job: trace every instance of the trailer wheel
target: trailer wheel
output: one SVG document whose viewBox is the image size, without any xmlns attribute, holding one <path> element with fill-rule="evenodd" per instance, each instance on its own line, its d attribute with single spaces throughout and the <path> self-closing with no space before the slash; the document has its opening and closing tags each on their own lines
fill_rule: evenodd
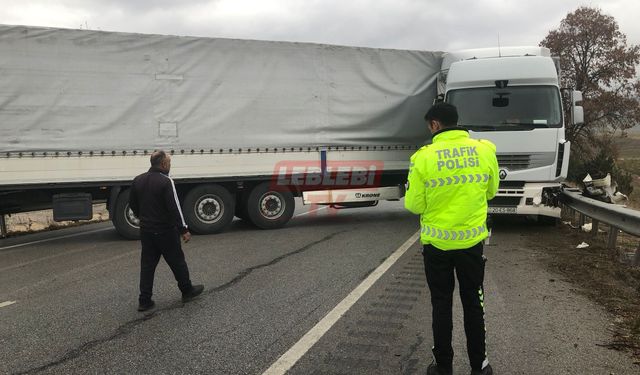
<svg viewBox="0 0 640 375">
<path fill-rule="evenodd" d="M 289 191 L 282 191 L 272 190 L 269 182 L 264 182 L 254 188 L 248 196 L 246 204 L 249 219 L 253 224 L 262 229 L 273 229 L 282 227 L 291 219 L 295 206 L 294 195 Z"/>
<path fill-rule="evenodd" d="M 139 227 L 140 223 L 138 219 L 130 208 L 129 204 L 130 188 L 121 192 L 116 199 L 113 215 L 112 222 L 117 232 L 123 237 L 130 240 L 136 240 L 140 238 Z"/>
<path fill-rule="evenodd" d="M 231 222 L 234 216 L 234 199 L 231 193 L 225 188 L 219 185 L 209 185 L 197 186 L 188 192 L 184 200 L 183 211 L 185 215 L 185 219 L 191 231 L 198 234 L 211 234 L 220 232 Z"/>
</svg>

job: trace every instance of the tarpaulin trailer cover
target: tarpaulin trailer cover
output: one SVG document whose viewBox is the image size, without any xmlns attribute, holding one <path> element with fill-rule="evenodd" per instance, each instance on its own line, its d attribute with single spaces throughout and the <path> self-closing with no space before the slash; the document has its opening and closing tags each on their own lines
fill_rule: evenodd
<svg viewBox="0 0 640 375">
<path fill-rule="evenodd" d="M 147 150 L 155 148 L 194 150 L 313 146 L 412 145 L 424 143 L 427 131 L 422 117 L 436 94 L 436 78 L 442 58 L 442 52 L 377 49 L 301 43 L 153 35 L 17 26 L 0 26 L 0 152 Z"/>
</svg>

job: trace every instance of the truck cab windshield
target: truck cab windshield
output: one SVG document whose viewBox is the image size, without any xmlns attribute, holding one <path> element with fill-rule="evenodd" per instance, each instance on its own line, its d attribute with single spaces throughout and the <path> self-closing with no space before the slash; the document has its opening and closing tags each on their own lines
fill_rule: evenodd
<svg viewBox="0 0 640 375">
<path fill-rule="evenodd" d="M 459 115 L 459 125 L 474 131 L 493 131 L 530 130 L 536 128 L 561 127 L 562 123 L 562 117 L 559 90 L 552 86 L 513 86 L 504 88 L 490 87 L 451 90 L 447 95 L 447 101 L 457 107 Z"/>
</svg>

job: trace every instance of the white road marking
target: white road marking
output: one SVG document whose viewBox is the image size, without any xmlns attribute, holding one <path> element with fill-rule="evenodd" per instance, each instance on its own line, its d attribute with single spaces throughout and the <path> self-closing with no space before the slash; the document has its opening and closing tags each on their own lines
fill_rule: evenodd
<svg viewBox="0 0 640 375">
<path fill-rule="evenodd" d="M 42 285 L 51 283 L 57 280 L 61 280 L 65 277 L 72 274 L 81 273 L 86 270 L 97 267 L 110 262 L 122 259 L 123 258 L 130 257 L 135 254 L 139 254 L 140 250 L 136 249 L 98 262 L 89 264 L 85 266 L 81 267 L 74 268 L 66 272 L 55 274 L 50 277 L 42 279 L 35 283 L 30 285 L 26 285 L 18 289 L 11 292 L 6 295 L 16 295 L 21 292 L 30 288 L 33 288 Z"/>
<path fill-rule="evenodd" d="M 8 301 L 0 303 L 0 308 L 12 305 L 16 303 L 18 301 Z"/>
<path fill-rule="evenodd" d="M 79 236 L 114 229 L 111 227 L 106 227 L 108 228 L 103 228 L 77 233 L 66 235 L 50 238 L 35 241 L 8 246 L 4 247 L 0 247 L 0 251 L 15 248 L 47 242 L 53 241 L 55 240 L 75 237 Z"/>
<path fill-rule="evenodd" d="M 9 266 L 2 268 L 0 268 L 0 272 L 8 271 L 9 270 L 24 267 L 28 265 L 44 261 L 49 260 L 60 257 L 88 251 L 89 249 L 83 247 L 79 249 L 65 252 L 48 256 L 27 261 Z"/>
<path fill-rule="evenodd" d="M 296 364 L 309 349 L 318 342 L 329 329 L 356 303 L 377 280 L 418 240 L 420 232 L 419 231 L 414 234 L 390 256 L 358 286 L 317 324 L 263 373 L 263 375 L 283 375 Z"/>
</svg>

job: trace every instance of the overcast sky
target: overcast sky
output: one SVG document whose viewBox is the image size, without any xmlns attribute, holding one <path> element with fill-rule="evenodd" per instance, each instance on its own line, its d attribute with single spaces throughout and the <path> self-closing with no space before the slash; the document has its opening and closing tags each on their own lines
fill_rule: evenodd
<svg viewBox="0 0 640 375">
<path fill-rule="evenodd" d="M 497 46 L 499 38 L 501 45 L 537 45 L 550 30 L 557 28 L 566 14 L 582 5 L 598 7 L 607 14 L 614 16 L 630 43 L 640 44 L 640 0 L 603 0 L 599 1 L 545 0 L 528 1 L 514 0 L 260 0 L 0 0 L 0 24 L 96 29 L 100 30 L 162 34 L 308 42 L 386 48 L 430 50 L 448 50 Z"/>
</svg>

